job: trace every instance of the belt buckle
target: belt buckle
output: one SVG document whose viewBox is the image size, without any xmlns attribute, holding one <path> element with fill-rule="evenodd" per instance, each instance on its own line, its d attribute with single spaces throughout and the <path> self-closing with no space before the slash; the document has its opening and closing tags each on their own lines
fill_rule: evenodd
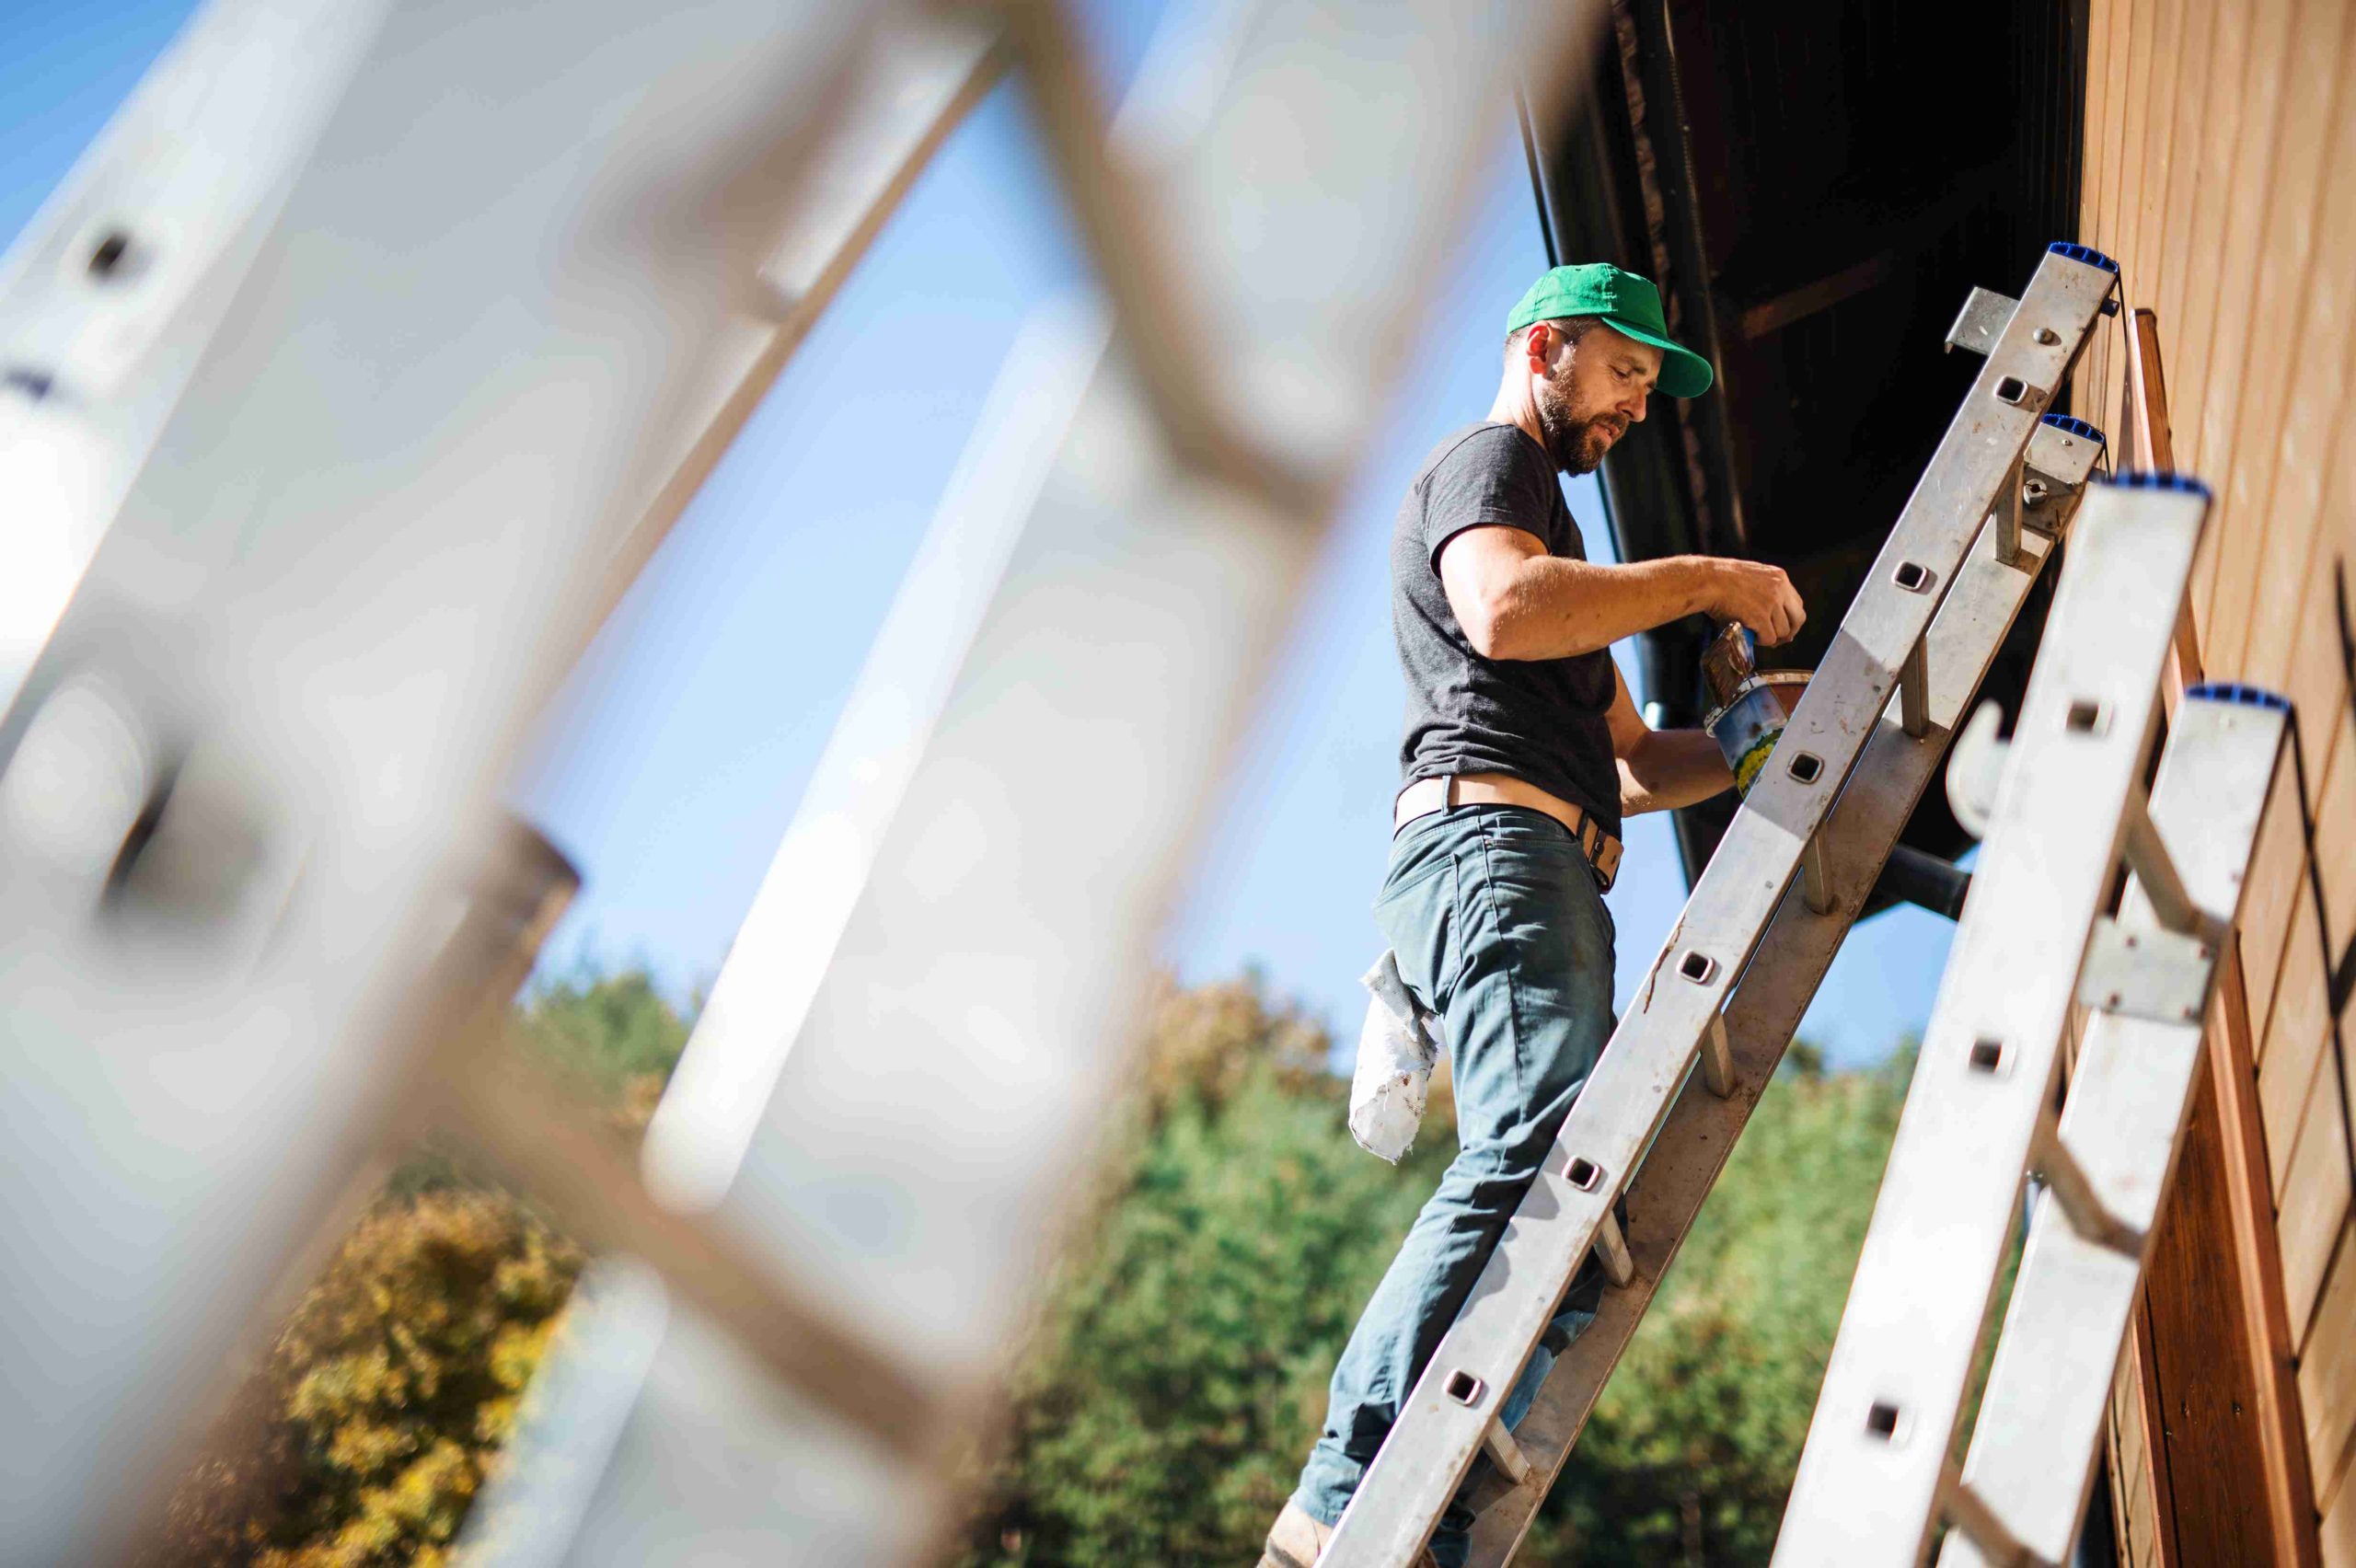
<svg viewBox="0 0 2356 1568">
<path fill-rule="evenodd" d="M 1616 881 L 1616 874 L 1622 857 L 1623 847 L 1620 841 L 1598 831 L 1599 844 L 1593 861 L 1601 878 L 1604 891 L 1608 892 Z"/>
</svg>

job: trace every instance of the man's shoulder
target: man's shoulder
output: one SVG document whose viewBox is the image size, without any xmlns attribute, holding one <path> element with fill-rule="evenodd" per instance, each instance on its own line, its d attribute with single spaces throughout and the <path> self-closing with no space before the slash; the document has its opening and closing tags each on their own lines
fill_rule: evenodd
<svg viewBox="0 0 2356 1568">
<path fill-rule="evenodd" d="M 1543 455 L 1537 444 L 1517 426 L 1498 421 L 1484 421 L 1458 428 L 1441 440 L 1428 454 L 1416 473 L 1419 486 L 1444 470 L 1518 468 L 1543 465 Z"/>
</svg>

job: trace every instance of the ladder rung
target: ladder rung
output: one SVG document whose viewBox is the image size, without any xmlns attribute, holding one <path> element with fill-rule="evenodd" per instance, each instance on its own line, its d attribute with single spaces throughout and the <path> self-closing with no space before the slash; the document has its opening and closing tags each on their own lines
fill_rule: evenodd
<svg viewBox="0 0 2356 1568">
<path fill-rule="evenodd" d="M 1801 866 L 1804 899 L 1807 907 L 1818 916 L 1832 915 L 1837 905 L 1827 867 L 1827 854 L 1823 840 L 1823 830 L 1819 829 L 1817 835 L 1813 836 L 1803 852 Z"/>
<path fill-rule="evenodd" d="M 2086 1240 L 2132 1257 L 2140 1257 L 2148 1232 L 2108 1205 L 2063 1136 L 2058 1130 L 2046 1139 L 2037 1157 L 2037 1166 L 2044 1179 L 2050 1196 L 2057 1202 L 2073 1228 Z"/>
<path fill-rule="evenodd" d="M 1924 645 L 1918 640 L 1900 668 L 1899 678 L 1900 721 L 1903 733 L 1919 740 L 1927 733 L 1928 675 Z M 2017 553 L 2011 559 L 2014 564 L 2019 559 Z"/>
<path fill-rule="evenodd" d="M 1484 1448 L 1501 1472 L 1517 1487 L 1527 1485 L 1535 1472 L 1520 1446 L 1500 1423 L 1492 1421 L 1484 1435 Z"/>
<path fill-rule="evenodd" d="M 1998 491 L 1992 517 L 1997 538 L 1998 559 L 2010 565 L 2020 559 L 2023 520 L 2023 467 L 2017 462 Z"/>
<path fill-rule="evenodd" d="M 1701 1052 L 1702 1079 L 1711 1094 L 1722 1099 L 1731 1096 L 1736 1086 L 1736 1077 L 1724 1013 L 1712 1014 L 1703 1037 Z"/>
<path fill-rule="evenodd" d="M 2158 922 L 2169 930 L 2213 940 L 2221 937 L 2221 923 L 2200 907 L 2189 893 L 2174 859 L 2153 824 L 2143 798 L 2140 792 L 2130 801 L 2125 816 L 2123 856 L 2140 882 Z"/>
<path fill-rule="evenodd" d="M 2002 1520 L 1976 1493 L 1968 1482 L 1953 1478 L 1946 1491 L 1945 1511 L 1956 1529 L 1968 1539 L 1981 1561 L 1994 1568 L 2060 1568 L 2038 1558 L 2004 1526 Z"/>
<path fill-rule="evenodd" d="M 1635 1266 L 1622 1228 L 1615 1216 L 1608 1210 L 1598 1227 L 1593 1251 L 1612 1286 L 1624 1288 L 1635 1279 Z"/>
</svg>

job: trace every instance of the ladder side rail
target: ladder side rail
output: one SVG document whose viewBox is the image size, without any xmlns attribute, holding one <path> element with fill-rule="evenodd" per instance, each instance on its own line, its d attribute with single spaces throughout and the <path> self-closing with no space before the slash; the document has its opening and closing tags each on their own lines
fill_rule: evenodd
<svg viewBox="0 0 2356 1568">
<path fill-rule="evenodd" d="M 1294 485 L 1230 450 L 1217 469 L 1197 432 L 1177 428 L 1141 340 L 1169 328 L 1128 317 L 1109 281 L 1115 326 L 977 614 L 942 629 L 963 642 L 949 666 L 884 699 L 907 699 L 914 757 L 880 756 L 888 809 L 857 824 L 869 842 L 802 894 L 826 915 L 833 963 L 798 995 L 765 998 L 699 1023 L 697 1050 L 779 1065 L 747 1085 L 755 1113 L 733 1130 L 742 1156 L 694 1174 L 695 1198 L 945 1383 L 985 1389 L 1039 1281 L 1042 1258 L 1128 1057 L 1104 1042 L 1131 1040 L 1164 889 L 1209 808 L 1209 788 L 1357 450 L 1355 443 L 1293 468 Z M 1350 272 L 1361 319 L 1317 306 L 1315 334 L 1261 343 L 1255 359 L 1307 366 L 1407 309 L 1443 258 L 1423 229 L 1462 197 L 1461 172 L 1484 144 L 1477 116 L 1449 111 L 1491 101 L 1522 48 L 1589 12 L 1568 8 L 1532 36 L 1517 6 L 1422 6 L 1372 17 L 1334 6 L 1288 7 L 1255 1 L 1172 24 L 1202 32 L 1201 70 L 1166 75 L 1201 97 L 1186 113 L 1128 122 L 1185 127 L 1153 144 L 1063 154 L 1123 190 L 1099 193 L 1100 219 L 1233 179 L 1233 148 L 1278 104 L 1316 133 L 1254 187 L 1275 210 L 1298 215 L 1348 191 L 1381 190 L 1385 217 L 1418 236 Z M 1252 236 L 1187 228 L 1172 254 L 1218 311 L 1253 292 Z M 1067 124 L 1071 87 L 1041 85 L 1074 60 L 1040 61 L 1036 17 L 1008 39 L 1026 85 L 1064 105 L 1041 110 L 1050 138 L 1103 141 L 1106 127 Z M 1279 232 L 1330 279 L 1354 237 L 1287 218 Z M 1445 133 L 1417 131 L 1413 167 L 1394 163 L 1400 82 Z M 783 930 L 748 928 L 721 983 L 758 969 Z M 1074 793 L 1067 759 L 1080 753 L 1105 759 L 1098 787 Z M 1181 398 L 1220 408 L 1233 389 L 1222 378 Z M 1271 85 L 1298 74 L 1318 113 Z M 846 710 L 843 730 L 881 725 Z M 1289 444 L 1292 426 L 1253 426 Z"/>
<path fill-rule="evenodd" d="M 585 623 L 591 638 L 611 616 L 746 425 L 908 192 L 954 131 L 1005 74 L 1007 53 L 999 30 L 984 16 L 912 11 L 884 8 L 861 52 L 844 103 L 796 180 L 796 195 L 759 270 L 756 294 L 768 314 L 744 332 L 735 360 L 724 362 L 687 403 L 679 456 L 607 563 L 598 607 Z"/>
<path fill-rule="evenodd" d="M 2150 1242 L 2173 1179 L 2203 1058 L 2207 1008 L 2188 1020 L 2102 1007 L 2093 1013 L 2055 1135 L 2105 1210 L 2140 1239 L 2131 1251 L 2082 1231 L 2051 1193 L 2038 1203 L 1959 1483 L 1972 1497 L 1961 1518 L 1983 1515 L 2038 1562 L 2068 1562 L 2083 1517 L 2111 1385 Z M 2283 753 L 2288 712 L 2279 705 L 2204 698 L 2194 694 L 2179 706 L 2152 795 L 2151 814 L 2194 901 L 2229 925 L 2238 917 L 2250 855 Z M 2119 925 L 2148 940 L 2165 940 L 2149 898 L 2137 882 L 2123 899 Z M 1939 1560 L 1944 1568 L 1969 1568 L 1996 1561 L 1962 1528 L 1949 1533 Z M 2219 948 L 2205 962 L 2212 986 Z"/>
<path fill-rule="evenodd" d="M 169 786 L 152 834 L 113 867 L 58 857 L 12 816 L 0 849 L 0 1008 L 9 1018 L 11 1124 L 39 1130 L 6 1176 L 0 1250 L 15 1269 L 0 1300 L 0 1374 L 53 1417 L 8 1443 L 0 1503 L 36 1560 L 114 1561 L 133 1510 L 115 1504 L 161 1481 L 186 1402 L 199 1393 L 373 1124 L 448 891 L 446 870 L 495 808 L 497 783 L 532 717 L 530 672 L 569 632 L 602 557 L 665 458 L 677 392 L 726 353 L 807 119 L 862 24 L 822 6 L 730 3 L 653 22 L 628 5 L 573 6 L 561 29 L 528 10 L 395 6 L 300 166 L 28 686 L 17 742 L 98 767 L 133 805 Z M 647 216 L 650 190 L 710 216 L 689 247 Z M 122 745 L 103 756 L 59 719 L 105 709 Z M 550 244 L 595 236 L 594 265 L 550 266 Z M 510 62 L 543 63 L 523 113 Z M 95 1466 L 120 1479 L 102 1494 L 74 1483 Z"/>
<path fill-rule="evenodd" d="M 895 1345 L 901 1360 L 967 1411 L 988 1400 L 1004 1333 L 1019 1320 L 1126 1059 L 1103 1042 L 1128 1038 L 1161 896 L 1207 806 L 1207 791 L 1367 426 L 1352 420 L 1347 446 L 1311 443 L 1272 417 L 1238 421 L 1291 461 L 1284 473 L 1183 425 L 1185 408 L 1233 407 L 1235 378 L 1173 398 L 1138 335 L 1169 334 L 1167 311 L 1126 318 L 1115 286 L 1114 317 L 1129 327 L 1102 356 L 971 637 L 945 673 L 951 686 L 869 850 L 824 895 L 844 920 L 834 960 L 803 1006 L 755 1021 L 740 1036 L 784 1020 L 788 1056 L 715 1218 Z M 1257 180 L 1286 224 L 1258 233 L 1282 257 L 1231 253 L 1219 225 L 1181 230 L 1195 248 L 1172 253 L 1218 306 L 1259 301 L 1274 261 L 1319 275 L 1281 333 L 1257 333 L 1249 381 L 1264 391 L 1362 342 L 1368 324 L 1403 313 L 1440 259 L 1431 213 L 1463 199 L 1462 168 L 1484 144 L 1480 111 L 1519 52 L 1596 14 L 1585 5 L 1549 17 L 1537 35 L 1519 8 L 1436 5 L 1372 17 L 1337 6 L 1275 6 L 1254 1 L 1177 27 L 1248 29 L 1172 79 L 1190 95 L 1159 158 L 1105 157 L 1076 178 L 1138 183 L 1152 202 L 1172 186 L 1214 198 L 1273 103 L 1321 142 Z M 681 1556 L 699 1548 L 700 1510 L 742 1508 L 725 1473 L 671 1474 L 693 1499 L 650 1521 L 625 1482 L 694 1424 L 662 1394 L 666 1345 L 605 1482 L 587 1498 L 577 1533 L 594 1541 L 623 1523 Z M 900 1486 L 896 1510 L 953 1530 L 948 1454 L 961 1425 L 944 1421 L 930 1480 Z M 1056 762 L 1078 745 L 1139 783 L 1074 796 Z M 1327 220 L 1363 190 L 1408 243 L 1368 246 L 1365 229 Z M 1103 128 L 1069 122 L 1069 84 L 1044 88 L 1051 140 L 1089 139 Z M 1011 38 L 1028 81 L 1073 63 L 1040 60 L 1036 26 Z M 841 1447 L 834 1427 L 803 1423 L 794 1438 L 813 1454 Z M 1097 197 L 1098 217 L 1131 208 L 1134 190 Z M 1337 294 L 1334 261 L 1369 250 Z M 1380 398 L 1380 377 L 1354 382 L 1357 396 Z"/>
<path fill-rule="evenodd" d="M 1486 1478 L 1469 1568 L 1499 1568 L 1510 1560 L 1565 1463 L 1606 1382 L 1635 1332 L 1887 859 L 1889 847 L 1934 778 L 1964 713 L 2055 544 L 2035 533 L 2027 535 L 2018 564 L 2000 560 L 1994 533 L 1985 529 L 1926 639 L 1928 729 L 1922 742 L 1907 735 L 1894 714 L 1887 715 L 1822 831 L 1834 913 L 1817 915 L 1797 890 L 1789 890 L 1726 1013 L 1738 1088 L 1723 1099 L 1687 1085 L 1631 1188 L 1629 1238 L 1638 1270 L 1633 1287 L 1606 1293 L 1597 1319 L 1562 1355 L 1514 1435 L 1539 1479 L 1538 1485 L 1504 1487 Z"/>
<path fill-rule="evenodd" d="M 0 541 L 0 713 L 5 711 L 58 620 L 261 248 L 274 216 L 378 26 L 388 0 L 214 0 L 189 21 L 0 259 L 0 492 L 9 496 L 9 523 Z"/>
<path fill-rule="evenodd" d="M 2102 484 L 2088 496 L 2002 778 L 1992 822 L 1881 1187 L 1773 1561 L 1782 1567 L 1917 1562 L 1934 1520 L 1947 1451 L 2015 1217 L 2023 1172 L 2042 1124 L 2076 978 L 2120 850 L 2157 720 L 2157 686 L 2209 500 L 2201 490 Z"/>
<path fill-rule="evenodd" d="M 2117 285 L 2116 269 L 2049 250 L 1899 519 L 1778 744 L 1777 760 L 1759 779 L 1691 894 L 1634 1007 L 1622 1021 L 1456 1321 L 1438 1348 L 1326 1548 L 1325 1568 L 1403 1568 L 1420 1552 L 1621 1191 L 1658 1127 L 1838 792 L 1878 724 L 1905 665 L 2037 426 L 2039 415 Z"/>
</svg>

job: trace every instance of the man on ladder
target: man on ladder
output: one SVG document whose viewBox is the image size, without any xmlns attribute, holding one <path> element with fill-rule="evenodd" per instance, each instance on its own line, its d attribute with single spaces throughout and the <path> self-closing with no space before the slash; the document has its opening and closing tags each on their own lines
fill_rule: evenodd
<svg viewBox="0 0 2356 1568">
<path fill-rule="evenodd" d="M 1803 605 L 1782 570 L 1745 560 L 1688 556 L 1613 567 L 1588 562 L 1556 473 L 1588 474 L 1644 409 L 1651 390 L 1692 398 L 1712 385 L 1709 363 L 1669 338 L 1655 285 L 1607 263 L 1558 267 L 1540 277 L 1508 317 L 1503 381 L 1487 420 L 1443 441 L 1414 479 L 1394 528 L 1392 566 L 1393 625 L 1409 697 L 1391 859 L 1374 910 L 1415 1002 L 1443 1020 L 1453 1071 L 1460 1150 L 1359 1320 L 1335 1369 L 1325 1428 L 1266 1544 L 1261 1568 L 1310 1568 L 1544 1158 L 1612 1030 L 1613 927 L 1601 897 L 1618 870 L 1622 815 L 1692 804 L 1733 783 L 1717 744 L 1701 731 L 1652 732 L 1640 716 L 1608 651 L 1611 642 L 1698 612 L 1746 623 L 1768 644 L 1788 640 L 1804 620 Z M 1511 1427 L 1559 1350 L 1591 1320 L 1602 1282 L 1591 1258 L 1502 1412 Z M 1472 1516 L 1460 1503 L 1443 1518 L 1430 1554 L 1444 1568 L 1462 1562 Z"/>
</svg>

